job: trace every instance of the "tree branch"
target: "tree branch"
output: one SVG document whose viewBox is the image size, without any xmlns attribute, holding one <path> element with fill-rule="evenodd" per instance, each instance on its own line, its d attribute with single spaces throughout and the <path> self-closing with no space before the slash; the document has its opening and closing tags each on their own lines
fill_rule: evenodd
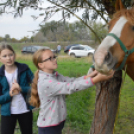
<svg viewBox="0 0 134 134">
<path fill-rule="evenodd" d="M 84 24 L 94 33 L 97 38 L 100 43 L 101 41 L 100 39 L 94 30 L 84 21 L 78 16 L 72 12 L 67 8 L 60 5 L 49 0 L 46 0 L 53 4 L 64 9 L 70 13 L 78 19 Z"/>
<path fill-rule="evenodd" d="M 95 10 L 101 17 L 102 19 L 103 17 L 103 19 L 107 24 L 108 22 L 107 21 L 100 12 L 101 11 L 96 10 L 96 8 L 90 4 L 87 0 L 82 0 L 85 1 L 88 5 L 88 6 L 92 7 L 94 11 Z"/>
<path fill-rule="evenodd" d="M 106 15 L 109 15 L 107 13 L 99 11 L 100 10 L 96 10 L 98 14 L 99 13 L 102 13 Z M 94 10 L 93 8 L 86 7 L 82 7 L 83 8 Z M 75 6 L 77 9 L 77 7 L 81 7 L 81 6 Z M 109 23 L 107 21 L 106 19 L 106 23 Z"/>
</svg>

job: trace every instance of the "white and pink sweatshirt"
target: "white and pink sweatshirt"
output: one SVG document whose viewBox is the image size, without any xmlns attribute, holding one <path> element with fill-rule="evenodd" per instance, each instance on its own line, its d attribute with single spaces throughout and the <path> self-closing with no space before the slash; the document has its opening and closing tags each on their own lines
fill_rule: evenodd
<svg viewBox="0 0 134 134">
<path fill-rule="evenodd" d="M 40 100 L 40 110 L 38 118 L 37 125 L 39 127 L 46 127 L 55 126 L 59 124 L 66 119 L 66 114 L 67 116 L 66 110 L 65 95 L 67 94 L 71 94 L 74 92 L 86 89 L 94 85 L 91 78 L 90 77 L 86 79 L 85 80 L 85 76 L 84 76 L 77 78 L 73 78 L 65 77 L 62 75 L 55 72 L 52 74 L 47 73 L 40 70 L 39 69 L 38 80 L 38 86 L 37 84 L 39 98 Z"/>
</svg>

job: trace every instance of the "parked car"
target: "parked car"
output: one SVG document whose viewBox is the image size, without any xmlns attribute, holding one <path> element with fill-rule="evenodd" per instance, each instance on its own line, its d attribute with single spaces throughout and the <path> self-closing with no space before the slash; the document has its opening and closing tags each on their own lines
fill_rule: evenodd
<svg viewBox="0 0 134 134">
<path fill-rule="evenodd" d="M 64 53 L 68 53 L 69 49 L 73 46 L 77 46 L 82 44 L 73 44 L 71 45 L 65 46 Z"/>
<path fill-rule="evenodd" d="M 46 46 L 26 46 L 22 48 L 21 52 L 24 54 L 32 54 L 36 52 L 38 50 L 43 48 L 48 49 L 49 49 L 54 53 L 57 53 L 57 50 L 50 49 L 50 48 Z"/>
<path fill-rule="evenodd" d="M 72 46 L 70 49 L 68 54 L 73 57 L 80 57 L 89 56 L 94 54 L 95 49 L 94 49 L 91 47 L 87 45 L 81 45 L 77 46 Z"/>
</svg>

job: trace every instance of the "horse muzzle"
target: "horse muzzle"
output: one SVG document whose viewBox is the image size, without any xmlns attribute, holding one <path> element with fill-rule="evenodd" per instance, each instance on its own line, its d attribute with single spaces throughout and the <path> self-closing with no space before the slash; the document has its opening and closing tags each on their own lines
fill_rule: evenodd
<svg viewBox="0 0 134 134">
<path fill-rule="evenodd" d="M 101 73 L 106 74 L 108 74 L 110 71 L 111 70 L 113 69 L 113 71 L 117 62 L 116 58 L 113 57 L 111 52 L 109 51 L 104 51 L 100 50 L 102 51 L 96 51 L 93 58 L 95 69 Z"/>
</svg>

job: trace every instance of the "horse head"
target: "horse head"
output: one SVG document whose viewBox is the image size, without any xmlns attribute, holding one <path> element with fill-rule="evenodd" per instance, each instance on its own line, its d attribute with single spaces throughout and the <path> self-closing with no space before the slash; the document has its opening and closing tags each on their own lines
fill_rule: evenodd
<svg viewBox="0 0 134 134">
<path fill-rule="evenodd" d="M 134 8 L 129 9 L 125 9 L 121 1 L 122 0 L 117 0 L 118 2 L 116 6 L 116 8 L 117 12 L 114 14 L 112 20 L 108 23 L 109 33 L 103 40 L 95 52 L 94 57 L 94 61 L 95 69 L 102 73 L 107 74 L 108 74 L 110 70 L 115 69 L 113 70 L 118 70 L 121 65 L 123 67 L 119 69 L 123 69 L 126 63 L 129 66 L 133 65 L 134 68 L 134 52 L 133 54 L 134 48 Z M 133 79 L 130 71 L 127 71 L 128 75 L 134 80 L 134 76 L 133 74 Z M 124 58 L 126 59 L 124 62 Z M 120 7 L 120 11 L 119 9 Z"/>
</svg>

